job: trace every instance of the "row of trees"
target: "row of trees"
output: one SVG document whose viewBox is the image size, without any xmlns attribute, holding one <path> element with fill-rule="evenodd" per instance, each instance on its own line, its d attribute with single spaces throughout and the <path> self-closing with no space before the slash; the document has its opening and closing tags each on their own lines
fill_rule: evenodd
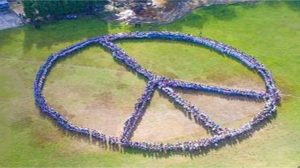
<svg viewBox="0 0 300 168">
<path fill-rule="evenodd" d="M 104 7 L 108 2 L 108 0 L 44 0 L 23 0 L 24 11 L 27 18 L 29 18 L 33 21 L 39 18 L 46 18 L 61 19 L 66 15 L 70 14 L 87 13 L 91 14 L 94 13 L 103 11 Z"/>
</svg>

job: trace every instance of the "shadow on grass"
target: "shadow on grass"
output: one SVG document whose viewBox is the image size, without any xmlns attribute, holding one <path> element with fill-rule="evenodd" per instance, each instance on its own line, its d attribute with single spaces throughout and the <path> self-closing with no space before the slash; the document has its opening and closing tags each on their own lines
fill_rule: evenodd
<svg viewBox="0 0 300 168">
<path fill-rule="evenodd" d="M 211 5 L 213 6 L 206 7 L 202 7 L 188 14 L 177 21 L 168 25 L 162 26 L 163 31 L 164 30 L 176 31 L 180 31 L 184 28 L 182 27 L 196 28 L 200 30 L 204 27 L 204 26 L 211 18 L 215 18 L 215 19 L 224 21 L 228 21 L 232 20 L 237 17 L 237 15 L 235 9 L 230 5 Z"/>
<path fill-rule="evenodd" d="M 219 20 L 227 21 L 232 20 L 236 17 L 237 17 L 235 9 L 234 10 L 233 5 L 214 5 L 212 6 L 208 6 L 210 7 L 203 8 L 203 10 L 206 15 L 210 15 Z"/>
<path fill-rule="evenodd" d="M 64 20 L 53 23 L 48 23 L 42 26 L 40 30 L 36 29 L 31 26 L 28 26 L 23 29 L 24 35 L 23 49 L 26 54 L 34 47 L 38 49 L 46 48 L 50 48 L 54 45 L 67 42 L 73 42 L 80 41 L 84 39 L 93 37 L 105 34 L 108 34 L 108 23 L 103 21 L 91 18 L 82 19 L 70 21 L 68 20 Z"/>
<path fill-rule="evenodd" d="M 242 8 L 247 9 L 254 9 L 259 5 L 256 5 L 260 2 L 258 1 L 254 1 L 250 2 L 245 2 L 237 3 L 237 5 L 241 5 Z"/>
<path fill-rule="evenodd" d="M 277 8 L 281 6 L 282 5 L 282 1 L 278 0 L 274 0 L 270 1 L 265 1 L 264 3 L 270 7 L 275 8 Z"/>
<path fill-rule="evenodd" d="M 12 46 L 15 42 L 15 37 L 21 34 L 23 29 L 23 27 L 16 27 L 18 28 L 9 29 L 1 30 L 0 33 L 0 46 L 3 47 L 1 46 L 6 46 L 10 45 Z"/>
<path fill-rule="evenodd" d="M 287 1 L 284 1 L 285 4 L 292 10 L 298 12 L 300 12 L 300 1 L 298 0 L 291 0 Z"/>
<path fill-rule="evenodd" d="M 288 0 L 284 1 L 278 0 L 271 0 L 273 1 L 269 1 L 263 2 L 266 4 L 271 7 L 276 8 L 282 7 L 282 4 L 284 4 L 290 9 L 296 12 L 300 12 L 300 1 L 298 0 Z"/>
</svg>

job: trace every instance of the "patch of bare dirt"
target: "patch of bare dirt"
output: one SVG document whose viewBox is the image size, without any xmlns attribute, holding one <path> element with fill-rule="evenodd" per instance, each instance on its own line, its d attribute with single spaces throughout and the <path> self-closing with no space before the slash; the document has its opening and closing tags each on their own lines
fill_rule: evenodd
<svg viewBox="0 0 300 168">
<path fill-rule="evenodd" d="M 263 110 L 264 102 L 261 102 L 244 99 L 232 98 L 231 99 L 227 97 L 218 95 L 200 92 L 193 92 L 180 90 L 176 90 L 182 97 L 198 107 L 201 111 L 207 114 L 213 120 L 222 126 L 233 128 L 238 128 L 244 124 L 249 121 L 258 113 Z"/>
<path fill-rule="evenodd" d="M 83 109 L 87 115 L 83 118 L 79 118 L 79 117 L 75 120 L 77 123 L 81 123 L 81 125 L 98 130 L 105 134 L 110 135 L 119 136 L 123 130 L 123 126 L 125 122 L 131 114 L 133 111 L 134 103 L 131 104 L 127 106 L 121 106 L 121 107 L 116 103 L 118 102 L 111 102 L 114 104 L 106 105 L 108 103 L 95 100 L 86 105 L 85 109 Z"/>
<path fill-rule="evenodd" d="M 136 88 L 137 91 L 129 93 L 130 98 L 126 99 L 115 96 L 109 89 L 97 93 L 86 90 L 83 92 L 79 89 L 75 89 L 71 87 L 65 87 L 53 85 L 49 84 L 45 90 L 45 94 L 47 98 L 49 104 L 56 110 L 65 116 L 73 123 L 83 127 L 94 129 L 111 136 L 119 136 L 123 129 L 123 125 L 133 111 L 135 103 L 140 95 L 141 95 L 144 88 Z M 50 90 L 56 90 L 52 92 Z"/>
<path fill-rule="evenodd" d="M 203 138 L 209 136 L 206 130 L 201 126 L 197 124 L 192 120 L 187 117 L 183 112 L 179 110 L 171 103 L 170 103 L 168 99 L 156 92 L 153 97 L 151 102 L 145 113 L 132 138 L 132 140 L 136 141 L 159 142 L 174 142 L 192 140 Z"/>
</svg>

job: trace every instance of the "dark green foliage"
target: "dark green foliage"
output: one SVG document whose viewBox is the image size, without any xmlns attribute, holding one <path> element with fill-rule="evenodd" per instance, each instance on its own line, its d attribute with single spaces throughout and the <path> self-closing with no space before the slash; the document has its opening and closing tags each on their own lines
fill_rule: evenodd
<svg viewBox="0 0 300 168">
<path fill-rule="evenodd" d="M 45 19 L 46 18 L 50 17 L 54 19 L 62 19 L 65 15 L 69 14 L 73 14 L 84 13 L 92 14 L 96 11 L 100 11 L 104 9 L 104 5 L 108 3 L 108 1 L 106 0 L 89 0 L 85 1 L 63 0 L 57 0 L 53 1 L 49 0 L 45 1 L 37 0 L 23 0 L 24 11 L 26 15 L 26 17 L 30 18 L 32 21 L 35 20 L 40 17 Z"/>
<path fill-rule="evenodd" d="M 27 17 L 33 19 L 34 17 L 35 5 L 34 7 L 35 3 L 33 0 L 23 0 L 24 11 Z"/>
</svg>

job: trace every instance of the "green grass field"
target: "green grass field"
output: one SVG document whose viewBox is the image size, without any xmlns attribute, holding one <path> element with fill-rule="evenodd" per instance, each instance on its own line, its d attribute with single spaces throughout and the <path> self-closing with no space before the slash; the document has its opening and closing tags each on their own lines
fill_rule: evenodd
<svg viewBox="0 0 300 168">
<path fill-rule="evenodd" d="M 144 25 L 137 29 L 127 25 L 112 23 L 106 23 L 97 19 L 88 18 L 71 21 L 63 21 L 43 26 L 41 30 L 36 30 L 29 26 L 0 31 L 0 167 L 26 167 L 30 166 L 43 167 L 65 166 L 98 167 L 288 167 L 295 168 L 300 165 L 300 67 L 300 7 L 298 2 L 263 2 L 255 4 L 241 4 L 211 7 L 200 9 L 169 25 L 157 26 Z M 162 30 L 175 31 L 208 37 L 233 46 L 255 57 L 267 67 L 272 73 L 282 94 L 283 99 L 276 118 L 272 122 L 248 139 L 234 145 L 221 148 L 202 155 L 172 155 L 168 157 L 157 157 L 129 150 L 125 152 L 108 150 L 78 139 L 65 135 L 48 119 L 41 116 L 34 104 L 32 86 L 35 74 L 42 63 L 50 54 L 70 45 L 88 38 L 109 33 L 135 31 Z M 93 46 L 59 63 L 49 77 L 45 91 L 50 103 L 66 106 L 57 108 L 69 111 L 79 111 L 83 113 L 86 109 L 86 103 L 91 110 L 96 102 L 112 103 L 114 110 L 131 110 L 144 87 L 144 81 L 137 78 L 115 62 L 108 53 L 101 48 Z M 261 83 L 261 79 L 234 61 L 203 48 L 182 43 L 159 41 L 121 41 L 117 43 L 141 64 L 159 74 L 186 80 L 240 87 L 257 88 Z"/>
</svg>

